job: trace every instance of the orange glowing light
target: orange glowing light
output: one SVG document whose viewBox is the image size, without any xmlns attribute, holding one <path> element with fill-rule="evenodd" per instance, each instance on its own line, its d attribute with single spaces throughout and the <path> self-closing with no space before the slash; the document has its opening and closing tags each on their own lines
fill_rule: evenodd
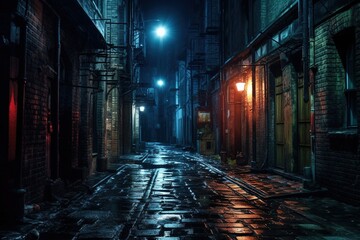
<svg viewBox="0 0 360 240">
<path fill-rule="evenodd" d="M 236 82 L 237 91 L 240 91 L 238 92 L 243 91 L 245 90 L 245 82 L 238 82 L 237 84 Z"/>
</svg>

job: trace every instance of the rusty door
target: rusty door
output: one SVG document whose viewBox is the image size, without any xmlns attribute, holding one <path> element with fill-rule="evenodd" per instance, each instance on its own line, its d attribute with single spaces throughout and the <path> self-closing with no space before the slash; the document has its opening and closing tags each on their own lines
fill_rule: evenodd
<svg viewBox="0 0 360 240">
<path fill-rule="evenodd" d="M 282 78 L 283 77 L 279 76 L 275 78 L 275 142 L 276 150 L 275 163 L 275 167 L 283 169 L 285 168 L 284 151 L 285 146 L 284 129 L 284 100 L 283 85 Z"/>
</svg>

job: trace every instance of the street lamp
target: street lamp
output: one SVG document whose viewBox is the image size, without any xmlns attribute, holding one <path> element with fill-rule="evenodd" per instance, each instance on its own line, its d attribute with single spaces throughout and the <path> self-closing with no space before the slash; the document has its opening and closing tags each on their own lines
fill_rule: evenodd
<svg viewBox="0 0 360 240">
<path fill-rule="evenodd" d="M 245 90 L 245 82 L 238 82 L 236 83 L 237 91 L 241 92 Z"/>
<path fill-rule="evenodd" d="M 156 37 L 157 36 L 161 38 L 162 38 L 167 34 L 167 30 L 165 26 L 161 25 L 159 25 L 158 25 L 155 30 Z M 159 19 L 146 19 L 148 20 L 143 20 L 141 24 L 141 29 L 145 30 L 144 29 L 144 27 L 145 23 L 152 22 L 160 22 L 160 24 L 161 24 L 161 20 Z"/>
<path fill-rule="evenodd" d="M 157 27 L 155 31 L 156 35 L 160 38 L 162 38 L 166 35 L 167 31 L 165 27 L 164 26 L 161 26 Z"/>
<path fill-rule="evenodd" d="M 165 83 L 162 79 L 158 79 L 160 80 L 157 80 L 157 84 L 159 87 L 163 87 Z"/>
</svg>

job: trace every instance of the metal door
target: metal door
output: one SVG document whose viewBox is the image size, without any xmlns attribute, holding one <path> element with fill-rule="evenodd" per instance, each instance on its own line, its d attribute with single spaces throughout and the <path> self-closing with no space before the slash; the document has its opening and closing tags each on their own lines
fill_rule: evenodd
<svg viewBox="0 0 360 240">
<path fill-rule="evenodd" d="M 297 170 L 302 175 L 304 167 L 310 166 L 310 151 L 311 153 L 310 144 L 310 101 L 304 102 L 303 98 L 304 94 L 304 90 L 303 77 L 300 77 L 298 83 L 298 92 L 297 97 L 298 95 L 297 104 L 298 112 L 297 116 L 298 128 L 298 166 Z"/>
</svg>

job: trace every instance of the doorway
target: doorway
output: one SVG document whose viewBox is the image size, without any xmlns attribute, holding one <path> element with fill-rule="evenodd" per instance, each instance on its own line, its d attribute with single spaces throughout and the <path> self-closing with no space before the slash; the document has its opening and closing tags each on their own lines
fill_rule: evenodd
<svg viewBox="0 0 360 240">
<path fill-rule="evenodd" d="M 298 147 L 297 145 L 298 152 L 298 156 L 297 173 L 302 174 L 304 167 L 308 167 L 311 163 L 311 158 L 310 160 L 311 155 L 310 136 L 310 101 L 304 102 L 303 98 L 304 96 L 304 85 L 303 76 L 299 76 L 298 82 L 297 95 L 298 96 L 297 103 L 297 108 L 298 138 Z"/>
<path fill-rule="evenodd" d="M 286 168 L 285 167 L 284 151 L 285 147 L 284 128 L 285 124 L 284 123 L 284 97 L 282 75 L 275 77 L 275 142 L 276 148 L 275 163 L 275 167 L 282 169 Z"/>
</svg>

